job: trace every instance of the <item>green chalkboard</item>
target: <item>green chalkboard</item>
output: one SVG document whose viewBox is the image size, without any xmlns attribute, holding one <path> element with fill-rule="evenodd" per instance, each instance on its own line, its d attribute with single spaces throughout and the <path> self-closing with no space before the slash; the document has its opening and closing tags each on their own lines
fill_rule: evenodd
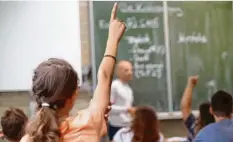
<svg viewBox="0 0 233 142">
<path fill-rule="evenodd" d="M 163 111 L 167 112 L 168 110 L 167 83 L 166 85 L 166 67 L 164 39 L 164 34 L 163 13 L 162 2 L 137 2 L 121 1 L 118 5 L 118 12 L 117 14 L 118 18 L 124 20 L 127 26 L 127 30 L 119 45 L 118 60 L 128 60 L 132 62 L 134 67 L 134 78 L 132 82 L 130 82 L 131 87 L 133 88 L 135 99 L 136 104 L 148 104 L 152 105 L 157 108 L 158 111 Z M 98 68 L 101 60 L 103 56 L 108 33 L 108 24 L 113 2 L 106 1 L 102 2 L 97 1 L 93 3 L 93 12 L 94 34 L 94 39 L 95 57 L 94 57 L 96 68 Z M 157 7 L 157 9 L 147 9 L 152 6 Z M 141 11 L 136 9 L 138 7 Z M 143 10 L 142 7 L 146 7 Z"/>
<path fill-rule="evenodd" d="M 168 6 L 178 6 L 183 10 L 182 15 L 178 18 L 172 15 L 169 15 L 169 37 L 170 39 L 172 79 L 173 107 L 174 110 L 179 110 L 180 102 L 187 79 L 188 76 L 193 75 L 199 75 L 199 82 L 195 90 L 193 100 L 193 107 L 196 109 L 201 102 L 209 100 L 214 91 L 218 89 L 222 89 L 233 93 L 233 32 L 232 28 L 233 24 L 232 19 L 232 2 L 168 2 Z"/>
<path fill-rule="evenodd" d="M 169 35 L 166 37 L 164 33 L 165 26 L 163 8 L 163 2 L 159 1 L 121 1 L 119 4 L 118 17 L 126 22 L 127 30 L 119 45 L 118 60 L 128 60 L 132 61 L 134 68 L 134 79 L 130 83 L 134 93 L 136 104 L 143 104 L 152 105 L 160 112 L 165 112 L 169 111 L 169 106 L 172 106 L 173 111 L 180 111 L 180 102 L 186 83 L 188 76 L 196 74 L 200 76 L 198 85 L 194 93 L 193 102 L 193 108 L 197 109 L 198 105 L 202 102 L 210 99 L 212 93 L 218 89 L 222 89 L 233 93 L 233 32 L 232 27 L 233 23 L 232 18 L 232 2 L 168 2 L 168 26 Z M 107 1 L 92 1 L 93 19 L 90 20 L 93 24 L 93 44 L 94 52 L 93 60 L 97 70 L 104 53 L 108 32 L 108 23 L 113 2 Z M 168 85 L 172 86 L 172 104 L 169 104 L 168 97 Z M 169 39 L 169 45 L 170 53 L 167 53 L 165 46 L 165 38 Z M 167 73 L 168 69 L 171 71 L 171 84 L 168 83 Z M 171 59 L 170 64 L 167 69 L 166 55 L 169 55 Z"/>
</svg>

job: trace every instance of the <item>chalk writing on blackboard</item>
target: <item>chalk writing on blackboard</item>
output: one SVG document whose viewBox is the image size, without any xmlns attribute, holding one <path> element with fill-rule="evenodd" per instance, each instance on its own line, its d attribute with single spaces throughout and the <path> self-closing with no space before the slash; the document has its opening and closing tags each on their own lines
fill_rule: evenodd
<svg viewBox="0 0 233 142">
<path fill-rule="evenodd" d="M 178 34 L 178 38 L 177 42 L 180 43 L 199 43 L 204 44 L 208 42 L 207 38 L 206 36 L 202 34 L 197 32 L 193 32 L 193 33 L 189 35 L 185 35 L 184 33 L 180 33 Z"/>
<path fill-rule="evenodd" d="M 143 35 L 141 34 L 136 35 L 138 36 L 133 35 L 135 36 L 125 36 L 125 38 L 123 38 L 127 40 L 129 44 L 142 44 L 151 43 L 151 41 L 150 37 L 148 33 L 147 33 Z"/>
<path fill-rule="evenodd" d="M 164 10 L 162 5 L 154 5 L 150 3 L 139 3 L 141 2 L 131 4 L 126 2 L 122 2 L 120 3 L 119 4 L 119 10 L 123 13 L 162 13 Z M 172 14 L 175 13 L 177 17 L 182 17 L 184 14 L 183 10 L 181 8 L 177 7 L 168 7 L 168 12 Z"/>
<path fill-rule="evenodd" d="M 136 78 L 138 79 L 144 77 L 154 77 L 160 79 L 161 79 L 163 74 L 162 73 L 164 69 L 164 64 L 162 63 L 157 64 L 149 63 L 140 63 L 134 62 L 134 71 L 135 69 L 134 73 Z"/>
<path fill-rule="evenodd" d="M 159 17 L 145 18 L 147 17 L 143 18 L 137 18 L 134 16 L 129 16 L 131 17 L 127 17 L 125 21 L 126 27 L 127 25 L 127 30 L 132 29 L 142 29 L 155 28 L 159 28 Z M 99 19 L 98 22 L 99 28 L 102 29 L 108 29 L 109 27 L 109 21 L 107 21 L 104 19 Z"/>
<path fill-rule="evenodd" d="M 150 59 L 151 55 L 156 54 L 160 56 L 164 56 L 166 53 L 166 51 L 164 45 L 159 45 L 153 44 L 152 40 L 148 33 L 140 33 L 142 34 L 133 35 L 129 35 L 124 37 L 124 38 L 130 46 L 129 53 L 132 54 L 130 60 L 133 61 L 134 71 L 134 76 L 138 79 L 148 77 L 154 77 L 158 79 L 161 79 L 163 75 L 164 67 L 164 65 L 162 61 L 157 61 L 160 63 L 151 63 Z"/>
</svg>

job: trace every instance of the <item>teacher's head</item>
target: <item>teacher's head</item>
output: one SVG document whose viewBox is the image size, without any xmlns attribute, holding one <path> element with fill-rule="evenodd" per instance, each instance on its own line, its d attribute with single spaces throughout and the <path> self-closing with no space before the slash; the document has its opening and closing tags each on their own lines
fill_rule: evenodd
<svg viewBox="0 0 233 142">
<path fill-rule="evenodd" d="M 131 62 L 124 60 L 120 61 L 119 62 L 117 65 L 117 75 L 119 79 L 125 82 L 127 82 L 131 80 L 132 80 L 133 74 L 133 68 Z"/>
</svg>

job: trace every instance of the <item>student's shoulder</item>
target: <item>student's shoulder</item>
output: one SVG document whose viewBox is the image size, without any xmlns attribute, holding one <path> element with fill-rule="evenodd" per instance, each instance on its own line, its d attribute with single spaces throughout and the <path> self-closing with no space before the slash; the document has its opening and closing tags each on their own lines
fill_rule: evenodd
<svg viewBox="0 0 233 142">
<path fill-rule="evenodd" d="M 133 135 L 133 132 L 129 130 L 131 129 L 129 127 L 125 127 L 123 128 L 122 128 L 119 130 L 117 132 L 114 136 L 113 140 L 115 141 L 113 142 L 121 142 L 122 140 L 123 137 L 124 139 L 124 140 L 128 142 L 128 140 L 131 140 Z"/>
<path fill-rule="evenodd" d="M 80 110 L 74 115 L 69 117 L 62 121 L 61 121 L 60 125 L 60 129 L 63 130 L 63 129 L 66 130 L 69 128 L 73 128 L 82 127 L 88 125 L 91 119 L 91 111 L 88 109 L 83 109 L 85 110 Z"/>
<path fill-rule="evenodd" d="M 115 135 L 117 137 L 121 136 L 125 136 L 127 134 L 131 133 L 131 132 L 129 127 L 126 127 L 119 129 Z"/>
<path fill-rule="evenodd" d="M 29 135 L 28 134 L 24 135 L 21 139 L 20 142 L 32 142 L 32 141 Z"/>
<path fill-rule="evenodd" d="M 207 133 L 212 132 L 216 132 L 218 129 L 218 124 L 217 123 L 214 123 L 210 124 L 204 127 L 199 133 L 203 132 L 201 133 L 209 132 Z"/>
<path fill-rule="evenodd" d="M 130 131 L 130 128 L 128 127 L 123 127 L 125 128 L 121 128 L 119 131 L 118 129 L 118 133 L 125 133 Z"/>
<path fill-rule="evenodd" d="M 218 131 L 218 125 L 216 123 L 212 123 L 205 127 L 201 130 L 200 131 L 195 138 L 193 142 L 197 142 L 210 141 L 208 140 L 213 139 L 213 137 L 209 137 L 210 135 L 213 136 L 217 135 Z"/>
</svg>

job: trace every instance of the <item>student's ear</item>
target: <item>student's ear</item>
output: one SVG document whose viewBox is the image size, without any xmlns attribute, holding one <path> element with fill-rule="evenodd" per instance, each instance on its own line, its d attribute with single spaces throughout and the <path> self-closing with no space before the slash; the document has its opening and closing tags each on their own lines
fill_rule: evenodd
<svg viewBox="0 0 233 142">
<path fill-rule="evenodd" d="M 214 115 L 212 107 L 210 107 L 209 110 L 210 114 Z"/>
</svg>

